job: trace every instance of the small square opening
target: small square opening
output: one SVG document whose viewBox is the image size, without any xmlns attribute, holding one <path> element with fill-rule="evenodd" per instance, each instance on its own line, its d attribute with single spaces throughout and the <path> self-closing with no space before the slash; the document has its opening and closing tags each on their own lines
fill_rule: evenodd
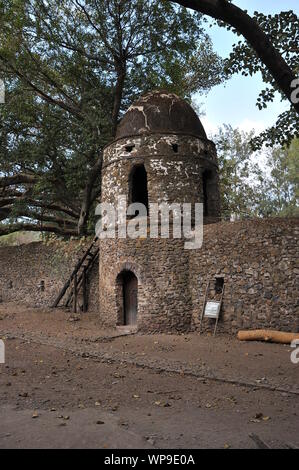
<svg viewBox="0 0 299 470">
<path fill-rule="evenodd" d="M 215 287 L 215 293 L 217 294 L 221 294 L 223 290 L 224 282 L 224 278 L 222 277 L 216 277 L 215 280 L 214 289 Z"/>
</svg>

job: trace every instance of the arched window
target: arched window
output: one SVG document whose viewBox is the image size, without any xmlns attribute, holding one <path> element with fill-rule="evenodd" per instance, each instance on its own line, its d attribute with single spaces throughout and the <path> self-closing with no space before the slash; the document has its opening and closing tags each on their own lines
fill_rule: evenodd
<svg viewBox="0 0 299 470">
<path fill-rule="evenodd" d="M 147 174 L 145 168 L 143 164 L 134 166 L 131 172 L 129 180 L 129 204 L 136 203 L 143 203 L 148 211 L 148 197 L 147 178 Z"/>
</svg>

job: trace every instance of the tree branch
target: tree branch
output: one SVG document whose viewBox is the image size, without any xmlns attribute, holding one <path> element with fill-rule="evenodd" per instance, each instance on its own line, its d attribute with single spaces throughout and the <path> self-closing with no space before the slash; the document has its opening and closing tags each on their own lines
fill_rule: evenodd
<svg viewBox="0 0 299 470">
<path fill-rule="evenodd" d="M 54 98 L 47 94 L 35 85 L 24 73 L 19 70 L 2 55 L 0 53 L 0 60 L 7 65 L 9 69 L 15 73 L 22 81 L 29 85 L 31 89 L 37 93 L 37 95 L 45 101 L 53 105 L 59 106 L 62 109 L 76 116 L 78 119 L 83 120 L 83 117 L 80 111 L 73 106 L 70 106 L 63 102 L 64 101 L 54 99 Z"/>
<path fill-rule="evenodd" d="M 18 208 L 14 206 L 5 206 L 0 209 L 0 220 L 4 220 L 10 217 L 19 218 L 25 217 L 34 220 L 42 222 L 51 222 L 63 225 L 63 226 L 67 225 L 76 227 L 76 220 L 73 220 L 53 215 L 44 214 L 31 210 L 27 207 L 22 207 Z"/>
<path fill-rule="evenodd" d="M 13 232 L 25 231 L 46 232 L 50 232 L 55 233 L 62 236 L 77 236 L 77 231 L 69 228 L 65 229 L 55 225 L 47 224 L 41 226 L 36 224 L 20 223 L 14 224 L 0 224 L 0 236 L 7 235 Z"/>
<path fill-rule="evenodd" d="M 255 51 L 258 56 L 268 69 L 278 86 L 282 92 L 292 104 L 299 114 L 299 103 L 294 103 L 291 98 L 292 94 L 294 90 L 291 86 L 292 82 L 296 79 L 295 75 L 277 50 L 275 49 L 270 40 L 257 23 L 257 22 L 241 9 L 225 0 L 174 0 L 174 2 L 212 17 L 217 20 L 220 20 L 230 25 L 242 34 Z"/>
<path fill-rule="evenodd" d="M 20 173 L 12 176 L 1 177 L 0 180 L 0 188 L 3 188 L 19 184 L 34 184 L 37 180 L 37 176 L 28 174 L 24 174 Z"/>
<path fill-rule="evenodd" d="M 93 190 L 95 182 L 100 173 L 102 165 L 102 154 L 101 154 L 93 168 L 91 169 L 85 188 L 83 198 L 80 215 L 78 225 L 78 233 L 81 234 L 84 232 L 89 215 L 90 208 L 92 203 L 93 194 Z"/>
</svg>

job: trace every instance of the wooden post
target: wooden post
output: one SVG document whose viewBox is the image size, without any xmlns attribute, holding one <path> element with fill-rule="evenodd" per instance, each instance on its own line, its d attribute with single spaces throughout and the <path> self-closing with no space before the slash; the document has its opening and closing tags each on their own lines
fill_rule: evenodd
<svg viewBox="0 0 299 470">
<path fill-rule="evenodd" d="M 86 312 L 87 310 L 87 269 L 88 268 L 84 267 L 83 272 L 82 286 L 83 290 L 83 312 Z"/>
<path fill-rule="evenodd" d="M 225 286 L 223 283 L 222 291 L 221 295 L 220 302 L 219 312 L 216 320 L 214 332 L 213 336 L 215 336 L 217 328 L 219 318 L 221 310 L 221 309 L 223 298 Z"/>
<path fill-rule="evenodd" d="M 74 276 L 74 280 L 73 293 L 73 312 L 76 313 L 77 313 L 77 272 Z"/>
<path fill-rule="evenodd" d="M 203 305 L 201 315 L 200 322 L 200 326 L 199 333 L 201 333 L 202 327 L 202 323 L 204 316 L 206 300 L 207 295 L 210 283 L 210 279 L 208 279 L 206 288 L 205 292 Z"/>
</svg>

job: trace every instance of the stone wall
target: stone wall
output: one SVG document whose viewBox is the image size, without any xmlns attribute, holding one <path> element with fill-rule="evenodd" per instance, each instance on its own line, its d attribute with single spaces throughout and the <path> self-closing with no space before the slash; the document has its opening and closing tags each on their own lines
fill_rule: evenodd
<svg viewBox="0 0 299 470">
<path fill-rule="evenodd" d="M 143 332 L 176 331 L 184 331 L 191 328 L 191 297 L 189 287 L 189 258 L 188 251 L 183 249 L 183 240 L 179 239 L 174 240 L 145 238 L 136 240 L 127 239 L 123 240 L 108 239 L 100 241 L 100 274 L 99 278 L 100 284 L 99 294 L 100 298 L 100 321 L 107 326 L 116 326 L 118 322 L 118 307 L 119 306 L 117 276 L 124 270 L 132 271 L 138 279 L 138 330 Z"/>
<path fill-rule="evenodd" d="M 208 171 L 210 176 L 207 187 L 209 212 L 209 221 L 206 217 L 206 222 L 218 221 L 220 216 L 220 203 L 218 169 L 215 145 L 210 141 L 192 136 L 155 134 L 147 136 L 120 138 L 105 148 L 103 160 L 102 183 L 102 202 L 116 203 L 118 196 L 125 195 L 129 205 L 129 185 L 130 173 L 134 166 L 143 164 L 147 173 L 148 187 L 148 197 L 149 203 L 195 203 L 204 202 L 203 187 L 203 172 Z"/>
<path fill-rule="evenodd" d="M 155 239 L 145 238 L 134 240 L 101 240 L 100 246 L 100 319 L 105 325 L 116 326 L 118 321 L 117 277 L 122 270 L 131 270 L 138 279 L 138 331 L 185 331 L 199 329 L 204 296 L 208 279 L 215 279 L 216 275 L 223 277 L 225 287 L 222 310 L 217 332 L 234 333 L 241 328 L 270 328 L 295 332 L 299 331 L 298 293 L 299 295 L 298 242 L 299 220 L 272 219 L 221 223 L 204 226 L 204 244 L 200 250 L 185 250 L 181 239 Z M 203 331 L 211 331 L 215 323 L 211 320 L 204 320 Z"/>
<path fill-rule="evenodd" d="M 135 240 L 126 239 L 122 240 L 109 239 L 100 241 L 100 280 L 96 266 L 91 276 L 90 291 L 90 310 L 99 312 L 100 323 L 114 327 L 118 324 L 117 290 L 117 276 L 124 269 L 133 271 L 138 279 L 138 326 L 140 331 L 179 331 L 198 330 L 207 279 L 213 279 L 216 275 L 224 277 L 225 290 L 221 315 L 218 328 L 219 332 L 235 333 L 240 328 L 271 328 L 288 331 L 299 332 L 299 316 L 298 305 L 299 291 L 298 244 L 299 224 L 298 219 L 272 219 L 221 223 L 204 226 L 204 246 L 198 250 L 186 250 L 183 245 L 184 241 L 179 239 L 157 239 L 143 238 Z M 33 306 L 50 306 L 87 245 L 71 242 L 34 243 L 27 245 L 0 248 L 0 294 L 4 301 L 22 302 Z M 215 322 L 204 320 L 203 331 L 212 331 Z M 44 280 L 44 291 L 40 288 Z"/>
<path fill-rule="evenodd" d="M 75 264 L 90 242 L 75 241 L 65 242 L 60 242 L 56 241 L 48 243 L 41 242 L 18 246 L 0 247 L 0 295 L 3 301 L 10 301 L 21 302 L 34 307 L 47 307 L 51 305 L 74 268 Z M 90 275 L 90 281 L 89 310 L 97 311 L 98 299 L 98 269 L 96 265 Z"/>
<path fill-rule="evenodd" d="M 299 219 L 269 219 L 267 220 L 254 220 L 231 223 L 227 222 L 204 227 L 204 240 L 202 249 L 190 254 L 190 276 L 193 310 L 193 328 L 199 328 L 199 318 L 202 308 L 207 280 L 216 276 L 223 276 L 225 288 L 222 311 L 218 330 L 233 333 L 240 329 L 255 328 L 271 328 L 281 330 L 299 332 L 299 283 L 298 248 Z M 205 320 L 203 326 L 206 331 L 214 326 L 214 320 Z"/>
</svg>

